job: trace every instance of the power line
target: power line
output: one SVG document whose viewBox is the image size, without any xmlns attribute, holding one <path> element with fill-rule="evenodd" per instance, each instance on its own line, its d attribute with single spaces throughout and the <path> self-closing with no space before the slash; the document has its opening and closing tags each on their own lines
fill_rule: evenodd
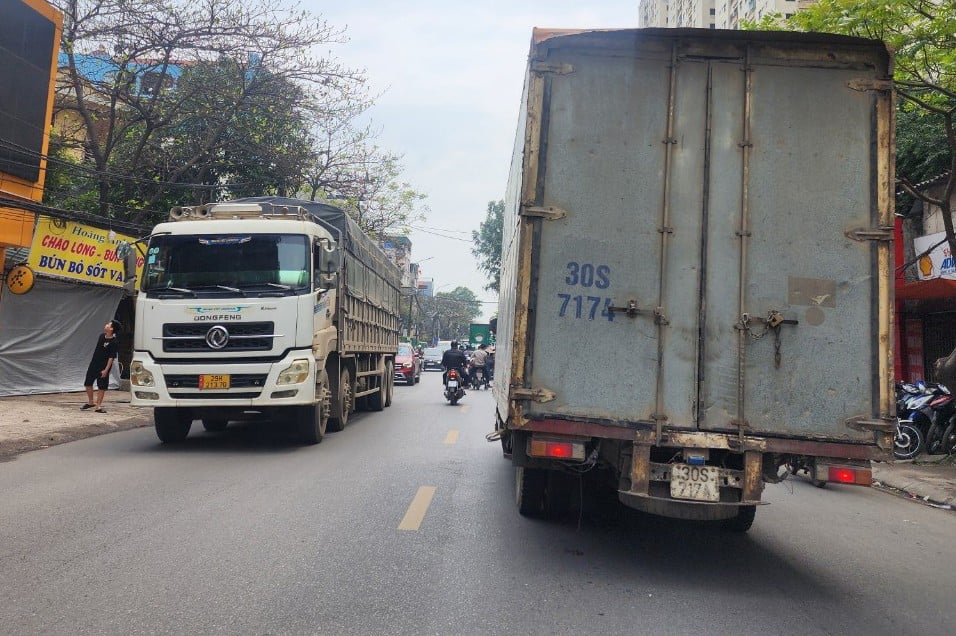
<svg viewBox="0 0 956 636">
<path fill-rule="evenodd" d="M 464 242 L 471 244 L 473 241 L 469 239 L 459 238 L 460 237 L 451 236 L 428 230 L 421 227 L 415 226 L 408 226 L 414 230 L 422 232 L 428 234 L 438 236 L 442 238 Z"/>
</svg>

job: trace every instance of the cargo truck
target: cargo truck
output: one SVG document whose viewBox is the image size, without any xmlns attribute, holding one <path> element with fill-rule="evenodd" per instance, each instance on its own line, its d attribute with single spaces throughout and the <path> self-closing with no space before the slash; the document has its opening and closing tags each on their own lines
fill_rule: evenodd
<svg viewBox="0 0 956 636">
<path fill-rule="evenodd" d="M 650 29 L 586 31 L 534 30 L 506 199 L 497 337 L 495 434 L 515 466 L 517 504 L 521 514 L 542 516 L 568 508 L 583 476 L 614 489 L 624 505 L 666 517 L 719 521 L 730 530 L 748 530 L 766 483 L 785 479 L 789 466 L 809 468 L 815 480 L 870 484 L 870 460 L 890 458 L 895 421 L 892 394 L 891 306 L 893 167 L 893 101 L 890 53 L 881 42 L 832 35 L 708 30 Z"/>
<path fill-rule="evenodd" d="M 194 420 L 199 419 L 207 430 L 223 430 L 232 419 L 256 419 L 291 422 L 304 443 L 319 443 L 328 430 L 342 430 L 357 406 L 378 412 L 392 403 L 394 360 L 398 346 L 400 271 L 348 215 L 336 208 L 316 202 L 276 197 L 257 197 L 172 209 L 169 221 L 156 226 L 144 246 L 145 264 L 136 299 L 134 345 L 130 376 L 132 406 L 152 407 L 157 435 L 164 443 L 184 440 Z"/>
</svg>

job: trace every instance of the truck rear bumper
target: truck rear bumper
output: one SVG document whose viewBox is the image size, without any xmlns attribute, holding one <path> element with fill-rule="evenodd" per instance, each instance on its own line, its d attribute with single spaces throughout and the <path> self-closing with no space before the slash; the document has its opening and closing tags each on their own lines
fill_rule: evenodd
<svg viewBox="0 0 956 636">
<path fill-rule="evenodd" d="M 736 452 L 757 451 L 763 453 L 782 453 L 851 459 L 885 460 L 892 459 L 892 434 L 885 434 L 886 439 L 876 443 L 864 444 L 833 441 L 821 441 L 762 436 L 751 433 L 740 434 L 685 430 L 663 430 L 659 439 L 653 423 L 628 425 L 620 424 L 613 425 L 575 420 L 541 419 L 529 421 L 518 430 L 532 432 L 628 441 L 643 445 L 682 448 L 690 447 L 724 449 Z"/>
</svg>

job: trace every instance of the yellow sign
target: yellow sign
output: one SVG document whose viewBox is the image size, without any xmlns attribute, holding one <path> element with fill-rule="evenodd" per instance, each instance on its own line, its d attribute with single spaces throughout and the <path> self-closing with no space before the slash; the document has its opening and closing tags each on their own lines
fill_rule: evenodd
<svg viewBox="0 0 956 636">
<path fill-rule="evenodd" d="M 137 239 L 105 230 L 67 221 L 39 216 L 27 264 L 38 274 L 122 288 L 124 281 L 123 262 L 116 254 L 117 243 L 122 240 L 131 243 Z M 137 276 L 141 275 L 144 259 L 138 255 L 137 262 Z"/>
<path fill-rule="evenodd" d="M 34 272 L 25 265 L 20 264 L 13 267 L 8 274 L 6 279 L 7 285 L 11 292 L 18 295 L 27 293 L 33 288 L 35 280 Z"/>
</svg>

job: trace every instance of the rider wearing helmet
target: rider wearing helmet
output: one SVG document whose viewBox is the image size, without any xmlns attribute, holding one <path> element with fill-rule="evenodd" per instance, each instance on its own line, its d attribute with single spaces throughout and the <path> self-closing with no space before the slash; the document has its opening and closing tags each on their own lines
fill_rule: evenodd
<svg viewBox="0 0 956 636">
<path fill-rule="evenodd" d="M 467 358 L 463 351 L 459 350 L 457 341 L 450 342 L 451 348 L 444 352 L 441 363 L 445 370 L 443 377 L 443 384 L 447 384 L 447 373 L 452 369 L 456 369 L 463 379 L 468 377 L 466 372 Z"/>
</svg>

